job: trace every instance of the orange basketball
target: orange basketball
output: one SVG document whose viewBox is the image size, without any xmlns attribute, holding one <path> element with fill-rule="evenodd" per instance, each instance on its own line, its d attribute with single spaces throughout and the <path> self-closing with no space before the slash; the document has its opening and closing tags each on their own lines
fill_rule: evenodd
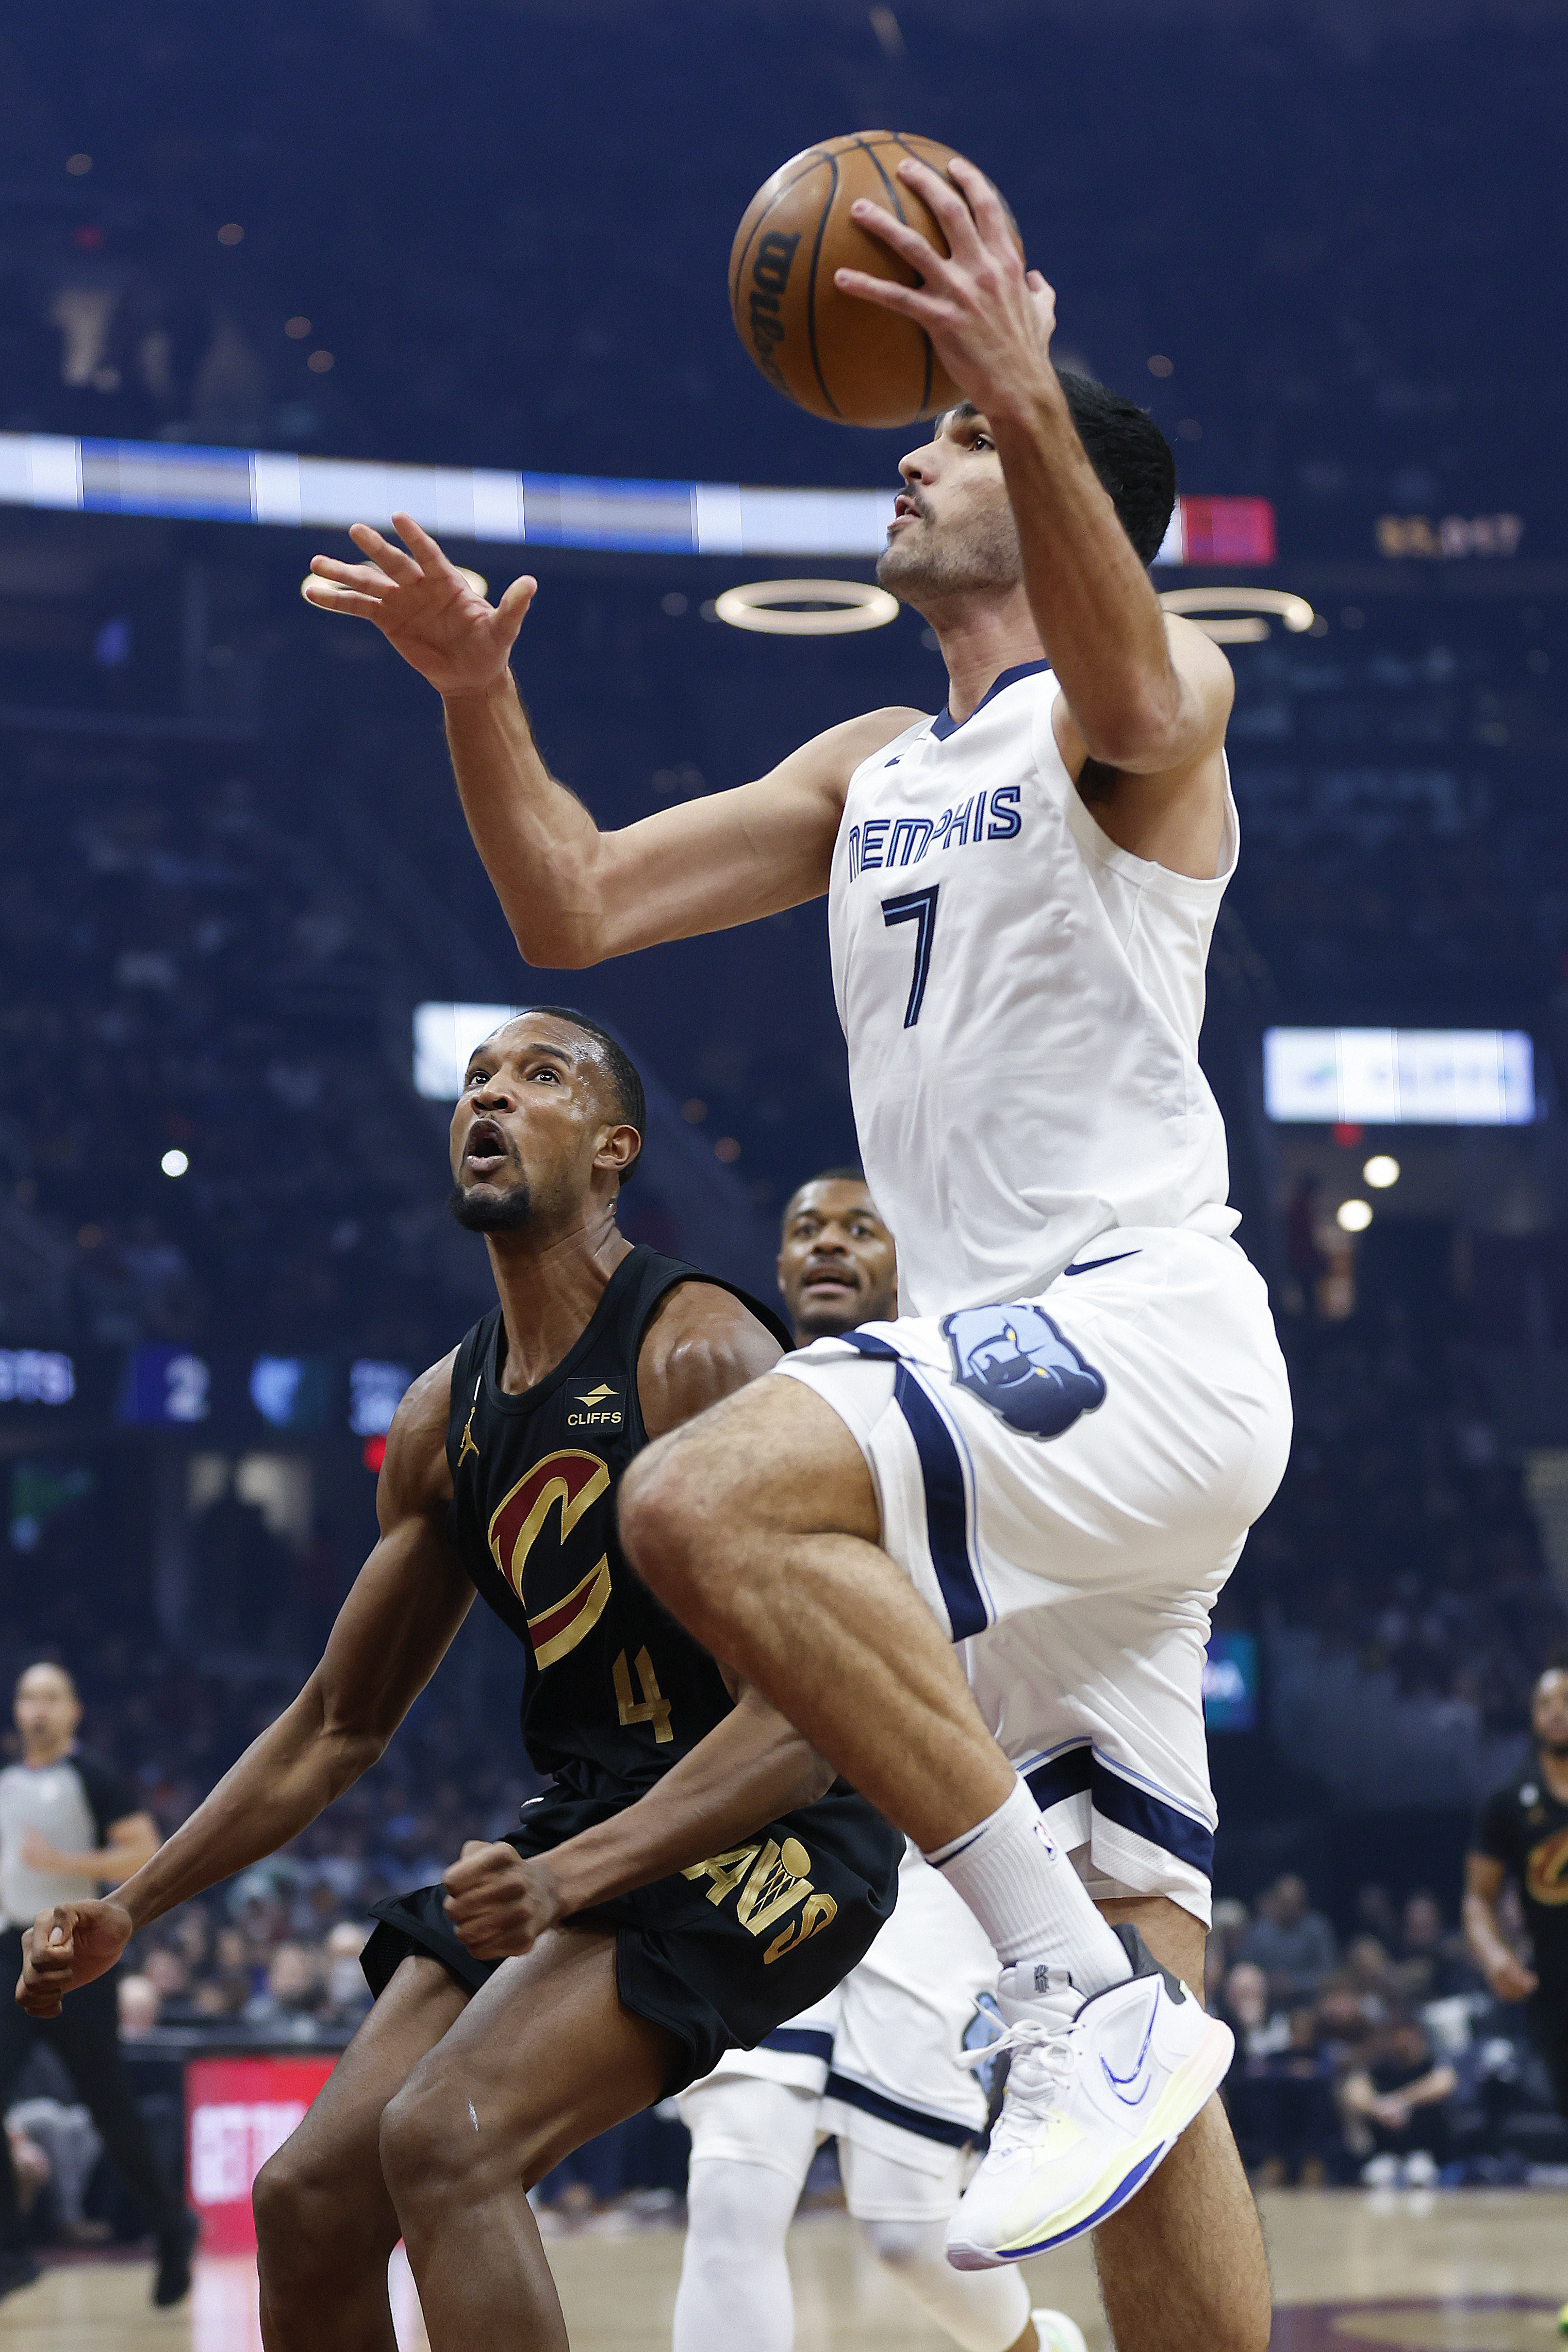
<svg viewBox="0 0 1568 2352">
<path fill-rule="evenodd" d="M 925 236 L 945 258 L 950 248 L 925 203 L 895 173 L 904 155 L 913 156 L 945 174 L 956 151 L 926 137 L 871 131 L 828 140 L 791 158 L 765 183 L 748 206 L 736 233 L 730 258 L 730 298 L 737 331 L 756 364 L 778 389 L 817 415 L 862 426 L 892 427 L 938 413 L 962 396 L 936 358 L 926 332 L 913 322 L 838 290 L 833 273 L 846 266 L 905 285 L 919 284 L 917 273 L 852 219 L 850 206 L 862 196 L 876 201 Z"/>
</svg>

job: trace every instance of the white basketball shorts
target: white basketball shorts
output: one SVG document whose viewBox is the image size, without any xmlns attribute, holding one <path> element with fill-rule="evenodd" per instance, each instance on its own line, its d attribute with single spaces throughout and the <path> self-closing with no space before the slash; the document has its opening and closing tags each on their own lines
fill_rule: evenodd
<svg viewBox="0 0 1568 2352">
<path fill-rule="evenodd" d="M 1216 1814 L 1207 1771 L 1201 1679 L 1212 1606 L 1283 1473 L 1291 1433 L 1288 1381 L 1262 1282 L 1237 1244 L 1182 1228 L 1105 1232 L 1037 1298 L 865 1327 L 782 1360 L 775 1373 L 807 1383 L 836 1412 L 862 1447 L 880 1499 L 883 1544 L 958 1647 L 981 1713 L 1095 1896 L 1164 1895 L 1208 1923 Z"/>
<path fill-rule="evenodd" d="M 765 2105 L 748 2106 L 746 2089 L 758 2082 L 786 2084 L 819 2100 L 817 2135 L 837 2134 L 852 2212 L 865 2220 L 945 2217 L 959 2193 L 973 2153 L 984 2140 L 988 2116 L 988 2073 L 963 2063 L 971 2051 L 987 2048 L 1003 2030 L 994 1998 L 997 1956 L 969 1911 L 944 1878 L 910 1848 L 901 1869 L 896 1908 L 862 1960 L 832 1995 L 772 2033 L 757 2049 L 727 2051 L 715 2072 L 681 2094 L 682 2114 L 694 2134 L 694 2153 L 781 2168 Z M 896 2213 L 883 2210 L 881 2198 L 865 2210 L 853 2195 L 856 2149 L 889 2158 L 911 2176 Z"/>
</svg>

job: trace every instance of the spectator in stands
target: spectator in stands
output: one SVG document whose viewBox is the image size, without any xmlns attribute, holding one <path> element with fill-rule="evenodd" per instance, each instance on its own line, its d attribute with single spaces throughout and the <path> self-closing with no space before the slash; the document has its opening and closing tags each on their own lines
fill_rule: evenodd
<svg viewBox="0 0 1568 2352">
<path fill-rule="evenodd" d="M 1344 1955 L 1345 1972 L 1365 2002 L 1368 2013 L 1381 2021 L 1395 1990 L 1392 1979 L 1393 1964 L 1388 1951 L 1376 1937 L 1363 1934 L 1353 1939 Z"/>
<path fill-rule="evenodd" d="M 1382 2000 L 1371 1998 L 1348 1971 L 1337 1971 L 1323 1979 L 1319 1988 L 1317 2011 L 1320 2034 L 1333 2071 L 1342 2073 L 1357 2062 L 1379 2026 L 1383 2009 Z"/>
<path fill-rule="evenodd" d="M 117 2008 L 120 2040 L 123 2042 L 142 2039 L 160 2023 L 161 2000 L 157 1986 L 146 1974 L 120 1977 L 117 1987 Z"/>
<path fill-rule="evenodd" d="M 1427 2186 L 1435 2181 L 1448 2151 L 1448 2107 L 1458 2082 L 1454 2068 L 1436 2056 L 1423 2026 L 1409 2015 L 1396 2014 L 1342 2083 L 1340 2095 L 1346 2124 L 1346 2138 L 1354 2153 L 1362 2158 L 1361 2179 L 1367 2186 Z"/>
<path fill-rule="evenodd" d="M 1421 1891 L 1412 1895 L 1405 1906 L 1394 1973 L 1396 1989 L 1403 1999 L 1413 2003 L 1448 1999 L 1477 1989 L 1482 1981 L 1467 1958 L 1463 1940 L 1447 1930 L 1440 1905 L 1430 1892 Z"/>
<path fill-rule="evenodd" d="M 1333 1931 L 1326 1916 L 1311 1908 L 1308 1887 L 1299 1874 L 1282 1875 L 1259 1900 L 1256 1916 L 1238 1941 L 1238 1958 L 1254 1963 L 1266 1973 L 1273 1999 L 1284 2002 L 1310 2001 L 1322 1978 L 1336 1965 L 1337 1950 Z"/>
<path fill-rule="evenodd" d="M 313 2038 L 317 2014 L 322 2005 L 322 1967 L 316 1951 L 292 1941 L 277 1944 L 268 1962 L 265 1991 L 253 1997 L 243 2011 L 244 2021 L 252 2029 L 292 2039 Z"/>
<path fill-rule="evenodd" d="M 1256 1964 L 1241 1961 L 1229 1973 L 1222 2006 L 1237 2035 L 1238 2054 L 1225 2086 L 1226 2101 L 1245 2166 L 1266 2185 L 1291 2180 L 1314 2185 L 1322 2180 L 1335 2148 L 1334 2114 L 1329 2065 L 1322 2046 L 1316 2013 L 1309 2003 L 1287 2011 L 1270 2009 L 1269 1979 Z"/>
</svg>

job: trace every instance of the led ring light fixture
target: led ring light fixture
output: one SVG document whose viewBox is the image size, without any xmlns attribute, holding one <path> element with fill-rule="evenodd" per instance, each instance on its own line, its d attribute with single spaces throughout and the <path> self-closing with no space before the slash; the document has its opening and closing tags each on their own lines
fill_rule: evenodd
<svg viewBox="0 0 1568 2352">
<path fill-rule="evenodd" d="M 1310 629 L 1316 616 L 1312 605 L 1300 594 L 1265 587 L 1249 585 L 1234 587 L 1184 587 L 1159 592 L 1162 608 L 1192 618 L 1216 643 L 1256 643 L 1270 635 L 1269 614 L 1279 616 L 1287 631 L 1299 635 Z"/>
<path fill-rule="evenodd" d="M 885 590 L 867 583 L 808 579 L 764 581 L 729 588 L 714 600 L 716 617 L 734 627 L 766 634 L 812 635 L 858 632 L 885 626 L 899 614 L 899 601 Z"/>
</svg>

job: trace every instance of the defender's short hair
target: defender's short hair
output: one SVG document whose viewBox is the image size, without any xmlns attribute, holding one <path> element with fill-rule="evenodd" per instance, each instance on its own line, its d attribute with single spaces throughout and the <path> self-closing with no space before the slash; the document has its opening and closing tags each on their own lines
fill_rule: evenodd
<svg viewBox="0 0 1568 2352">
<path fill-rule="evenodd" d="M 857 1165 L 844 1165 L 822 1170 L 800 1181 L 789 1196 L 781 1214 L 780 1224 L 781 1233 L 795 1202 L 802 1192 L 816 1183 L 837 1181 L 852 1182 L 867 1186 L 863 1170 Z"/>
</svg>

